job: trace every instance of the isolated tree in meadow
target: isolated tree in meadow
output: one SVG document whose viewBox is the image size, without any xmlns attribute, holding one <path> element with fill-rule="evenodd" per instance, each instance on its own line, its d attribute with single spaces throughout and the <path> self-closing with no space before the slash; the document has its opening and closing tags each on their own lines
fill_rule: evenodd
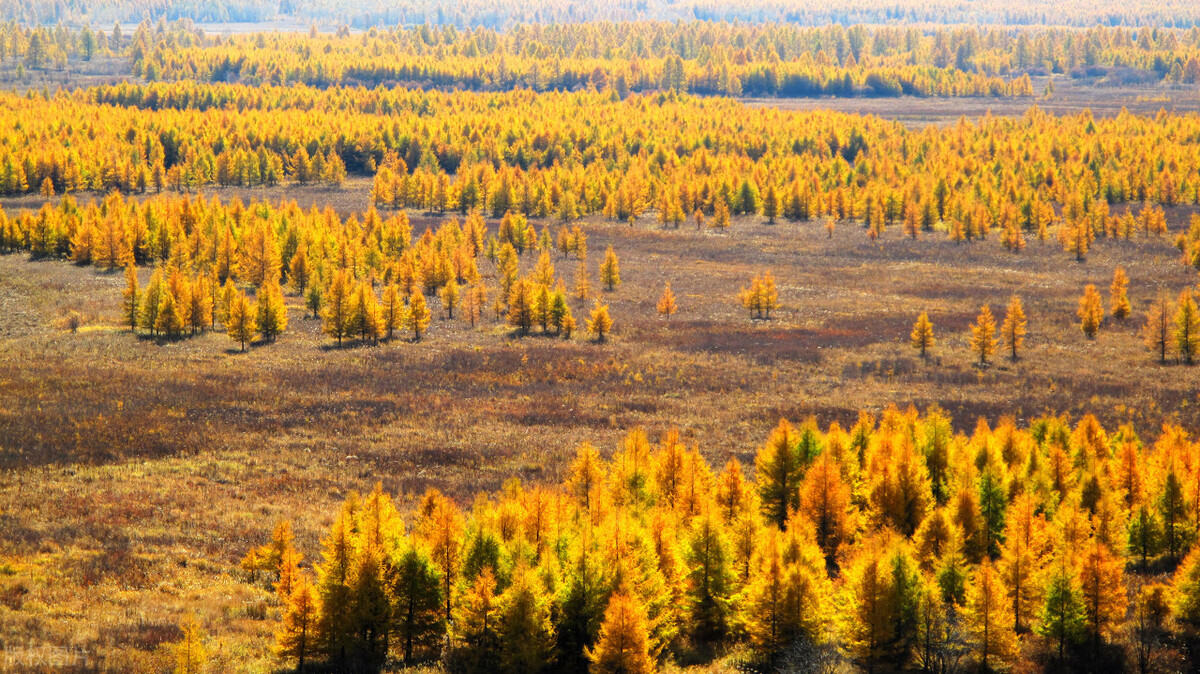
<svg viewBox="0 0 1200 674">
<path fill-rule="evenodd" d="M 204 643 L 206 637 L 199 622 L 194 614 L 189 614 L 181 625 L 182 637 L 174 645 L 175 666 L 173 671 L 177 674 L 203 674 L 208 666 L 208 650 Z"/>
<path fill-rule="evenodd" d="M 126 268 L 125 273 L 126 287 L 123 292 L 123 313 L 126 322 L 132 331 L 136 331 L 138 325 L 140 290 L 136 266 L 129 264 Z"/>
<path fill-rule="evenodd" d="M 409 304 L 409 309 L 406 315 L 407 321 L 406 328 L 413 331 L 413 341 L 420 341 L 422 335 L 429 325 L 431 318 L 431 314 L 423 294 L 416 290 L 410 297 Z"/>
<path fill-rule="evenodd" d="M 588 270 L 586 261 L 581 261 L 576 265 L 574 292 L 574 296 L 581 301 L 586 301 L 589 297 L 591 289 Z"/>
<path fill-rule="evenodd" d="M 935 344 L 935 339 L 933 330 L 933 326 L 929 319 L 927 312 L 922 312 L 915 323 L 910 336 L 912 347 L 918 351 L 920 356 L 923 360 L 927 359 L 928 352 Z"/>
<path fill-rule="evenodd" d="M 664 290 L 657 304 L 657 310 L 659 314 L 669 320 L 672 315 L 677 311 L 675 296 L 671 288 L 670 281 L 665 284 Z"/>
<path fill-rule="evenodd" d="M 997 346 L 997 341 L 995 335 L 996 327 L 994 318 L 989 306 L 983 305 L 976 322 L 971 327 L 970 345 L 973 352 L 979 356 L 979 362 L 981 366 L 986 366 L 989 357 L 995 353 Z"/>
<path fill-rule="evenodd" d="M 1005 348 L 1009 352 L 1011 361 L 1016 362 L 1018 358 L 1018 350 L 1022 347 L 1026 330 L 1026 318 L 1020 298 L 1013 295 L 1007 307 L 1005 318 L 1001 327 L 1001 335 Z"/>
<path fill-rule="evenodd" d="M 1104 317 L 1104 312 L 1101 297 L 1094 285 L 1090 284 L 1085 287 L 1084 293 L 1080 300 L 1077 315 L 1080 320 L 1080 326 L 1087 339 L 1095 339 L 1097 332 Z"/>
<path fill-rule="evenodd" d="M 588 332 L 594 336 L 597 342 L 604 343 L 607 334 L 611 332 L 613 325 L 613 321 L 609 314 L 608 306 L 597 301 L 594 306 L 590 315 L 587 321 L 587 326 Z"/>
<path fill-rule="evenodd" d="M 240 343 L 241 351 L 245 351 L 246 343 L 253 340 L 255 334 L 256 320 L 256 312 L 254 307 L 243 292 L 237 291 L 231 302 L 225 324 L 227 335 L 234 341 Z"/>
<path fill-rule="evenodd" d="M 1175 315 L 1174 340 L 1180 358 L 1187 365 L 1192 365 L 1198 352 L 1200 352 L 1200 311 L 1190 290 L 1186 289 L 1180 294 Z"/>
<path fill-rule="evenodd" d="M 462 306 L 464 315 L 467 319 L 471 327 L 474 328 L 483 315 L 484 308 L 486 305 L 487 291 L 486 286 L 482 282 L 468 287 L 463 298 Z"/>
<path fill-rule="evenodd" d="M 258 292 L 256 316 L 256 328 L 266 342 L 273 342 L 278 335 L 286 331 L 288 323 L 287 311 L 278 281 L 270 281 L 259 288 Z"/>
<path fill-rule="evenodd" d="M 323 319 L 323 331 L 328 335 L 335 338 L 340 346 L 344 338 L 349 335 L 348 329 L 352 303 L 349 274 L 344 270 L 337 270 L 334 274 L 324 295 L 322 315 Z"/>
<path fill-rule="evenodd" d="M 778 296 L 773 275 L 769 271 L 760 276 L 755 276 L 748 287 L 743 287 L 739 292 L 739 300 L 750 313 L 751 319 L 769 319 L 771 310 L 778 307 Z"/>
<path fill-rule="evenodd" d="M 1168 353 L 1173 351 L 1175 347 L 1175 334 L 1173 329 L 1172 312 L 1168 298 L 1165 293 L 1160 292 L 1158 298 L 1148 311 L 1145 325 L 1143 329 L 1143 341 L 1147 348 L 1153 352 L 1157 353 L 1160 364 L 1165 364 Z"/>
<path fill-rule="evenodd" d="M 1113 280 L 1110 289 L 1110 312 L 1113 317 L 1119 321 L 1124 321 L 1131 314 L 1131 307 L 1127 292 L 1129 283 L 1129 279 L 1122 267 L 1117 267 L 1114 272 Z"/>
<path fill-rule="evenodd" d="M 608 291 L 613 291 L 621 282 L 619 267 L 619 260 L 611 245 L 606 249 L 605 258 L 600 267 L 600 279 Z"/>
<path fill-rule="evenodd" d="M 644 603 L 634 594 L 620 592 L 612 596 L 609 600 L 594 648 L 586 652 L 591 664 L 589 671 L 601 674 L 650 674 L 656 670 L 649 651 L 648 619 Z"/>
</svg>

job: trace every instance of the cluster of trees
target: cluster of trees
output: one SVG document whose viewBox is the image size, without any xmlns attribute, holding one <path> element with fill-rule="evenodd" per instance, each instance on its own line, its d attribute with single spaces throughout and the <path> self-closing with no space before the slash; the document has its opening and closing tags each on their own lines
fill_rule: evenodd
<svg viewBox="0 0 1200 674">
<path fill-rule="evenodd" d="M 1200 31 L 1110 28 L 1082 31 L 1057 29 L 945 28 L 926 31 L 911 27 L 831 26 L 813 29 L 789 24 L 663 23 L 641 22 L 628 24 L 598 23 L 517 26 L 503 32 L 425 26 L 368 31 L 367 35 L 275 33 L 204 40 L 202 33 L 190 36 L 191 47 L 180 47 L 172 31 L 138 31 L 131 48 L 134 74 L 153 80 L 245 81 L 256 84 L 331 86 L 341 84 L 385 85 L 397 82 L 478 90 L 530 89 L 536 91 L 591 88 L 625 97 L 632 92 L 675 91 L 724 96 L 1033 96 L 1030 74 L 1070 74 L 1078 77 L 1137 72 L 1139 81 L 1162 79 L 1192 84 L 1200 78 Z"/>
<path fill-rule="evenodd" d="M 1034 110 L 1023 116 L 916 131 L 877 119 L 836 113 L 748 109 L 733 101 L 667 96 L 621 100 L 599 94 L 449 94 L 403 91 L 281 89 L 185 84 L 156 87 L 121 86 L 53 96 L 7 97 L 8 143 L 0 153 L 0 192 L 182 189 L 210 183 L 251 184 L 280 180 L 339 182 L 346 172 L 375 173 L 374 201 L 381 206 L 467 213 L 476 207 L 498 218 L 508 212 L 567 221 L 592 213 L 630 222 L 658 207 L 663 224 L 677 225 L 690 213 L 700 225 L 727 226 L 730 215 L 761 214 L 768 218 L 859 220 L 875 239 L 894 225 L 915 237 L 938 229 L 956 241 L 977 241 L 999 230 L 999 242 L 1016 253 L 1029 235 L 1046 241 L 1055 229 L 1064 248 L 1082 259 L 1095 238 L 1165 233 L 1164 207 L 1200 201 L 1200 148 L 1187 141 L 1200 121 L 1180 116 L 1094 118 L 1088 113 L 1059 118 Z M 1148 202 L 1152 207 L 1118 213 L 1111 204 Z M 1196 235 L 1180 242 L 1198 263 Z M 209 94 L 241 111 L 210 107 Z"/>
<path fill-rule="evenodd" d="M 1147 312 L 1141 334 L 1146 346 L 1162 364 L 1166 364 L 1170 355 L 1186 365 L 1192 365 L 1196 356 L 1200 354 L 1200 313 L 1193 288 L 1184 288 L 1177 301 L 1174 305 L 1164 291 L 1160 293 Z M 1013 295 L 1006 308 L 1005 316 L 997 337 L 996 321 L 989 305 L 983 305 L 976 320 L 970 327 L 969 347 L 984 367 L 1000 346 L 1010 361 L 1016 362 L 1024 345 L 1028 322 L 1021 299 Z M 1106 318 L 1103 299 L 1094 285 L 1090 284 L 1085 287 L 1076 311 L 1081 331 L 1088 340 L 1095 339 Z M 1109 293 L 1109 316 L 1122 323 L 1131 317 L 1132 309 L 1128 294 L 1129 279 L 1123 267 L 1115 269 Z M 914 324 L 909 338 L 912 346 L 924 360 L 936 344 L 935 330 L 927 312 L 922 312 Z"/>
<path fill-rule="evenodd" d="M 583 5 L 565 0 L 537 0 L 531 3 L 508 0 L 288 0 L 266 3 L 247 0 L 62 0 L 51 3 L 35 0 L 4 0 L 0 5 L 5 17 L 28 24 L 81 24 L 126 21 L 186 19 L 199 22 L 234 22 L 303 21 L 340 22 L 359 28 L 399 25 L 509 28 L 523 24 L 562 24 L 611 21 L 676 21 L 783 22 L 820 26 L 832 24 L 930 24 L 1031 26 L 1042 25 L 1083 27 L 1110 26 L 1192 27 L 1200 21 L 1200 12 L 1186 0 L 1160 0 L 1132 5 L 1114 0 L 1072 0 L 1048 6 L 1035 0 L 966 2 L 959 0 L 885 2 L 881 0 L 853 0 L 833 6 L 813 0 L 745 0 L 738 2 L 707 0 L 613 0 L 602 7 Z"/>
<path fill-rule="evenodd" d="M 587 235 L 577 226 L 560 225 L 555 236 L 549 222 L 538 231 L 524 216 L 508 212 L 492 234 L 479 211 L 473 211 L 462 221 L 452 217 L 415 238 L 405 211 L 383 218 L 374 208 L 343 220 L 331 208 L 303 210 L 294 204 L 223 202 L 219 199 L 161 196 L 138 201 L 114 192 L 101 202 L 80 207 L 71 197 L 11 221 L 0 213 L 0 254 L 26 250 L 35 258 L 61 258 L 107 270 L 127 267 L 126 324 L 156 337 L 175 338 L 214 327 L 218 319 L 242 346 L 257 334 L 269 343 L 287 328 L 284 291 L 303 297 L 307 313 L 322 319 L 323 331 L 341 343 L 346 338 L 375 342 L 403 330 L 419 340 L 433 316 L 425 298 L 439 298 L 446 319 L 459 317 L 474 326 L 491 311 L 524 335 L 537 325 L 543 333 L 570 339 L 577 327 L 570 302 L 593 300 L 587 256 Z M 614 292 L 621 284 L 619 257 L 610 245 L 597 268 L 603 289 Z M 596 300 L 586 321 L 587 331 L 602 342 L 614 326 L 606 304 Z M 556 251 L 577 261 L 571 292 L 556 271 L 551 255 Z M 158 267 L 144 292 L 139 286 L 136 265 Z M 520 261 L 536 257 L 523 275 Z M 242 292 L 242 287 L 253 288 L 253 303 Z"/>
<path fill-rule="evenodd" d="M 654 443 L 640 430 L 632 431 L 607 460 L 591 445 L 582 445 L 560 484 L 527 486 L 511 481 L 498 494 L 477 494 L 468 513 L 433 489 L 404 514 L 379 487 L 366 497 L 351 494 L 335 521 L 309 574 L 285 524 L 243 564 L 274 582 L 283 610 L 276 651 L 288 666 L 323 662 L 337 668 L 439 660 L 451 671 L 566 671 L 649 672 L 674 659 L 701 660 L 735 643 L 745 644 L 746 664 L 778 666 L 800 653 L 834 663 L 845 657 L 866 668 L 955 671 L 973 664 L 992 671 L 1016 665 L 1021 655 L 1057 668 L 1185 669 L 1200 630 L 1200 550 L 1192 550 L 1200 529 L 1200 453 L 1182 428 L 1169 426 L 1149 445 L 1129 426 L 1107 431 L 1089 414 L 1073 426 L 1061 417 L 1043 417 L 1020 429 L 1010 418 L 991 429 L 982 419 L 971 434 L 956 433 L 943 413 L 889 410 L 878 420 L 864 413 L 853 427 L 779 424 L 757 453 L 753 480 L 734 457 L 718 470 L 673 430 Z"/>
</svg>

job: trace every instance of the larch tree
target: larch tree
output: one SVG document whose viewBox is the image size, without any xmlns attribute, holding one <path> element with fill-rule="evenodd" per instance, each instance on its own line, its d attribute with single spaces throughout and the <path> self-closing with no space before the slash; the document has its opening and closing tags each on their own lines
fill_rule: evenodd
<svg viewBox="0 0 1200 674">
<path fill-rule="evenodd" d="M 608 291 L 613 291 L 621 282 L 619 267 L 619 261 L 611 244 L 606 250 L 605 257 L 600 267 L 600 279 Z"/>
<path fill-rule="evenodd" d="M 597 301 L 587 321 L 587 328 L 589 333 L 594 336 L 598 343 L 604 343 L 607 335 L 611 332 L 613 325 L 613 321 L 609 314 L 608 306 Z"/>
<path fill-rule="evenodd" d="M 443 617 L 442 584 L 438 570 L 426 551 L 411 545 L 404 550 L 391 573 L 393 578 L 391 596 L 393 605 L 393 628 L 400 642 L 405 666 L 414 664 L 419 649 L 423 651 L 432 649 L 444 628 Z"/>
<path fill-rule="evenodd" d="M 968 602 L 966 607 L 966 616 L 970 631 L 976 642 L 980 664 L 984 671 L 1000 668 L 1013 660 L 1017 654 L 1017 642 L 1013 627 L 1014 621 L 1003 583 L 990 561 L 985 559 L 968 590 Z"/>
<path fill-rule="evenodd" d="M 403 328 L 405 323 L 405 315 L 409 309 L 401 297 L 398 287 L 394 284 L 390 284 L 384 288 L 381 305 L 381 320 L 383 332 L 386 340 L 390 342 L 396 331 Z"/>
<path fill-rule="evenodd" d="M 1049 639 L 1056 644 L 1059 662 L 1063 661 L 1066 645 L 1080 643 L 1084 637 L 1086 626 L 1085 608 L 1075 575 L 1068 569 L 1065 560 L 1060 560 L 1048 580 L 1045 599 L 1036 629 L 1037 633 Z"/>
<path fill-rule="evenodd" d="M 1093 638 L 1093 647 L 1097 652 L 1102 641 L 1114 634 L 1124 620 L 1127 607 L 1127 600 L 1123 572 L 1124 563 L 1110 551 L 1107 546 L 1095 539 L 1082 558 L 1079 574 L 1087 630 Z"/>
<path fill-rule="evenodd" d="M 412 331 L 414 341 L 420 341 L 422 335 L 429 326 L 431 318 L 431 313 L 426 302 L 423 294 L 417 291 L 410 296 L 408 311 L 406 315 L 407 321 L 406 328 Z"/>
<path fill-rule="evenodd" d="M 344 338 L 349 336 L 348 327 L 352 303 L 349 274 L 344 270 L 339 270 L 334 272 L 324 296 L 322 313 L 323 323 L 323 331 L 328 335 L 335 338 L 340 346 Z"/>
<path fill-rule="evenodd" d="M 1173 329 L 1172 312 L 1168 298 L 1165 293 L 1160 293 L 1157 299 L 1147 312 L 1146 323 L 1142 331 L 1143 341 L 1147 348 L 1158 355 L 1159 364 L 1167 364 L 1167 354 L 1174 351 L 1175 345 L 1175 334 Z"/>
<path fill-rule="evenodd" d="M 997 341 L 995 336 L 996 328 L 995 320 L 989 306 L 983 305 L 977 320 L 971 327 L 970 345 L 973 352 L 979 356 L 979 364 L 986 367 L 989 357 L 995 353 L 997 346 Z"/>
<path fill-rule="evenodd" d="M 491 567 L 486 567 L 468 584 L 462 599 L 459 618 L 454 622 L 453 638 L 463 643 L 463 661 L 470 672 L 494 671 L 500 652 L 501 600 L 496 593 L 497 583 Z"/>
<path fill-rule="evenodd" d="M 582 260 L 576 265 L 574 292 L 574 296 L 581 301 L 585 301 L 589 298 L 591 291 L 589 276 L 586 260 Z"/>
<path fill-rule="evenodd" d="M 1200 548 L 1194 548 L 1184 559 L 1180 564 L 1174 575 L 1171 592 L 1172 596 L 1171 607 L 1175 619 L 1194 630 L 1200 629 Z"/>
<path fill-rule="evenodd" d="M 768 439 L 765 445 L 758 451 L 755 462 L 757 481 L 763 517 L 782 531 L 790 513 L 799 506 L 799 487 L 804 471 L 797 449 L 797 437 L 790 423 L 785 420 L 781 420 Z"/>
<path fill-rule="evenodd" d="M 499 625 L 498 634 L 501 651 L 500 665 L 504 670 L 514 672 L 536 672 L 547 666 L 551 659 L 554 642 L 554 631 L 551 615 L 550 599 L 546 596 L 535 573 L 528 569 L 519 568 L 514 571 L 512 583 L 500 598 Z"/>
<path fill-rule="evenodd" d="M 1174 340 L 1179 357 L 1186 365 L 1192 365 L 1200 348 L 1200 313 L 1191 290 L 1186 289 L 1180 293 L 1174 321 Z"/>
<path fill-rule="evenodd" d="M 800 511 L 812 524 L 816 542 L 826 557 L 827 564 L 836 559 L 839 546 L 846 541 L 849 532 L 848 521 L 851 494 L 849 486 L 842 479 L 839 466 L 830 453 L 825 451 L 806 473 L 800 486 Z"/>
<path fill-rule="evenodd" d="M 1129 279 L 1123 267 L 1116 267 L 1110 289 L 1110 314 L 1119 321 L 1124 321 L 1131 314 L 1131 307 L 1127 292 L 1129 283 Z"/>
<path fill-rule="evenodd" d="M 665 284 L 664 290 L 657 304 L 657 310 L 660 315 L 669 320 L 677 309 L 675 296 L 672 291 L 670 281 Z"/>
<path fill-rule="evenodd" d="M 282 624 L 276 635 L 275 654 L 279 658 L 296 660 L 296 672 L 303 672 L 306 662 L 313 650 L 314 632 L 319 606 L 311 583 L 305 575 L 300 575 L 291 593 L 286 597 Z"/>
<path fill-rule="evenodd" d="M 138 326 L 140 291 L 136 266 L 128 264 L 125 271 L 126 287 L 123 292 L 123 314 L 126 322 L 135 333 Z"/>
<path fill-rule="evenodd" d="M 256 316 L 256 327 L 258 332 L 266 342 L 273 342 L 278 335 L 286 331 L 288 323 L 287 310 L 284 303 L 282 291 L 277 281 L 270 281 L 259 287 L 258 294 Z"/>
<path fill-rule="evenodd" d="M 443 308 L 446 310 L 447 318 L 452 320 L 454 316 L 454 309 L 459 305 L 460 291 L 458 283 L 452 279 L 444 285 L 439 293 Z"/>
<path fill-rule="evenodd" d="M 910 337 L 912 347 L 917 350 L 922 360 L 926 360 L 928 356 L 928 352 L 935 344 L 933 325 L 929 319 L 927 312 L 923 311 L 918 318 L 913 327 Z"/>
<path fill-rule="evenodd" d="M 291 260 L 288 271 L 290 283 L 297 293 L 303 295 L 308 286 L 311 275 L 308 260 L 308 254 L 307 250 L 304 246 L 300 246 L 296 251 Z"/>
<path fill-rule="evenodd" d="M 718 520 L 711 512 L 700 517 L 685 544 L 684 556 L 689 568 L 685 583 L 685 603 L 693 638 L 702 643 L 714 643 L 725 637 L 729 630 L 732 611 L 730 556 L 728 543 Z"/>
<path fill-rule="evenodd" d="M 1012 361 L 1016 362 L 1018 358 L 1018 350 L 1022 347 L 1026 331 L 1027 321 L 1020 298 L 1014 295 L 1006 308 L 1006 315 L 1001 328 L 1001 336 L 1006 350 L 1009 354 Z"/>
<path fill-rule="evenodd" d="M 139 309 L 139 325 L 153 335 L 157 333 L 158 316 L 163 300 L 163 295 L 169 292 L 165 286 L 161 269 L 156 269 L 152 275 L 149 283 L 141 299 L 141 305 Z"/>
<path fill-rule="evenodd" d="M 382 333 L 382 320 L 381 311 L 370 282 L 361 281 L 350 297 L 350 301 L 346 324 L 347 335 L 357 335 L 362 342 L 370 341 L 376 341 Z"/>
<path fill-rule="evenodd" d="M 1094 285 L 1090 284 L 1085 287 L 1084 294 L 1080 299 L 1077 314 L 1080 321 L 1080 327 L 1085 336 L 1090 340 L 1095 338 L 1104 317 L 1104 312 L 1101 298 L 1099 293 Z"/>
<path fill-rule="evenodd" d="M 648 619 L 645 607 L 636 594 L 616 593 L 609 600 L 594 648 L 586 652 L 591 664 L 589 671 L 604 674 L 649 674 L 656 669 L 649 653 Z"/>
<path fill-rule="evenodd" d="M 256 321 L 256 312 L 254 307 L 243 292 L 237 291 L 230 305 L 225 325 L 227 334 L 231 340 L 240 343 L 241 351 L 245 351 L 246 343 L 252 341 L 255 335 Z"/>
<path fill-rule="evenodd" d="M 208 662 L 208 649 L 204 643 L 205 635 L 199 622 L 194 614 L 189 614 L 181 626 L 182 636 L 180 640 L 174 644 L 175 666 L 173 671 L 177 674 L 203 674 L 207 668 Z"/>
<path fill-rule="evenodd" d="M 518 279 L 511 288 L 508 297 L 507 319 L 510 326 L 515 327 L 519 335 L 528 335 L 536 321 L 536 315 L 534 301 L 534 284 L 527 279 Z"/>
</svg>

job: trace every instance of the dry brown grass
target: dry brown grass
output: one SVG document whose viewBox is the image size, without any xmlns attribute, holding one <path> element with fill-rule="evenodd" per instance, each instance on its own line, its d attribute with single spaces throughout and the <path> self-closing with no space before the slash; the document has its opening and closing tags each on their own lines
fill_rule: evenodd
<svg viewBox="0 0 1200 674">
<path fill-rule="evenodd" d="M 645 426 L 653 435 L 674 424 L 715 463 L 731 455 L 748 462 L 779 417 L 851 423 L 860 409 L 939 404 L 966 430 L 978 418 L 1092 411 L 1107 425 L 1128 421 L 1150 435 L 1165 421 L 1200 424 L 1195 388 L 1199 369 L 1157 366 L 1135 336 L 1139 320 L 1105 325 L 1096 343 L 1086 342 L 1074 322 L 1076 300 L 1086 282 L 1106 289 L 1115 265 L 1126 267 L 1138 318 L 1160 284 L 1175 293 L 1195 280 L 1166 239 L 1100 243 L 1082 265 L 1050 243 L 1013 256 L 993 240 L 956 246 L 937 233 L 912 243 L 890 229 L 878 247 L 857 226 L 842 224 L 829 240 L 820 224 L 742 220 L 724 234 L 586 222 L 593 265 L 610 242 L 621 257 L 623 285 L 605 296 L 617 324 L 614 341 L 604 345 L 537 338 L 515 339 L 490 319 L 473 332 L 461 321 L 435 320 L 423 342 L 333 349 L 292 296 L 291 330 L 277 343 L 238 354 L 221 332 L 165 344 L 136 338 L 118 326 L 122 276 L 11 255 L 0 260 L 0 641 L 80 646 L 105 668 L 146 670 L 161 667 L 181 616 L 194 609 L 219 645 L 224 669 L 269 669 L 268 634 L 277 611 L 265 585 L 247 582 L 236 563 L 281 517 L 295 520 L 300 548 L 312 559 L 330 515 L 349 489 L 367 489 L 376 481 L 408 499 L 435 485 L 463 501 L 514 476 L 533 481 L 558 478 L 575 445 L 587 439 L 608 452 L 630 427 Z M 1023 359 L 978 370 L 966 348 L 966 328 L 985 301 L 999 315 L 1013 292 L 1024 298 L 1031 331 Z M 770 322 L 750 322 L 736 300 L 737 288 L 762 269 L 774 270 L 783 306 Z M 939 341 L 930 363 L 921 363 L 906 343 L 909 328 L 920 310 L 929 310 Z M 668 323 L 656 316 L 655 302 L 668 279 L 676 293 L 680 312 Z M 365 185 L 355 184 L 337 196 L 348 210 L 365 201 Z M 77 334 L 62 328 L 61 317 L 71 310 L 86 318 Z M 1189 213 L 1177 208 L 1168 215 L 1176 232 Z M 555 257 L 570 286 L 575 263 Z"/>
</svg>

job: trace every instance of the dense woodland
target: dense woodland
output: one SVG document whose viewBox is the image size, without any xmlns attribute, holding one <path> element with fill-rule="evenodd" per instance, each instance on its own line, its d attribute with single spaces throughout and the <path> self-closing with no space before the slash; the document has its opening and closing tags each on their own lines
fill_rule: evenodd
<svg viewBox="0 0 1200 674">
<path fill-rule="evenodd" d="M 559 486 L 509 484 L 498 494 L 479 494 L 466 513 L 434 489 L 405 517 L 381 490 L 347 499 L 309 569 L 283 522 L 269 544 L 250 553 L 242 565 L 273 583 L 286 610 L 276 638 L 279 657 L 300 667 L 324 660 L 337 668 L 441 660 L 449 671 L 575 671 L 650 672 L 666 661 L 700 662 L 739 643 L 750 646 L 741 657 L 752 668 L 796 667 L 795 671 L 837 671 L 844 657 L 868 670 L 911 668 L 934 672 L 1007 669 L 1020 660 L 1040 663 L 1055 671 L 1094 671 L 1114 666 L 1142 672 L 1189 669 L 1194 664 L 1200 601 L 1200 550 L 1192 551 L 1200 523 L 1200 467 L 1194 442 L 1182 428 L 1167 426 L 1154 441 L 1144 441 L 1129 427 L 1105 430 L 1090 416 L 1073 425 L 1060 418 L 1039 418 L 1025 428 L 1006 418 L 992 428 L 982 420 L 970 435 L 955 434 L 943 413 L 890 410 L 879 419 L 864 414 L 853 427 L 780 424 L 756 453 L 753 481 L 736 458 L 714 467 L 672 430 L 655 442 L 636 429 L 606 458 L 585 442 Z"/>
<path fill-rule="evenodd" d="M 974 241 L 997 235 L 1004 246 L 1018 253 L 1029 235 L 1044 240 L 1057 230 L 1065 248 L 1082 259 L 1094 238 L 1165 234 L 1161 208 L 1200 202 L 1200 122 L 1192 115 L 1092 117 L 1089 113 L 1058 117 L 1033 109 L 1020 118 L 992 118 L 918 130 L 871 117 L 747 107 L 726 99 L 701 99 L 665 94 L 621 100 L 613 94 L 455 94 L 183 84 L 137 86 L 124 84 L 50 96 L 0 94 L 7 105 L 0 115 L 6 139 L 0 154 L 0 193 L 36 193 L 187 190 L 203 185 L 274 185 L 283 182 L 341 184 L 348 175 L 374 174 L 374 202 L 381 207 L 410 207 L 435 212 L 482 210 L 498 218 L 511 210 L 529 217 L 571 220 L 592 213 L 627 222 L 655 213 L 663 225 L 727 224 L 727 214 L 761 214 L 767 218 L 856 220 L 875 233 L 901 225 L 914 238 L 939 229 L 955 240 Z M 1190 261 L 1195 231 L 1176 242 Z M 1140 203 L 1154 206 L 1131 211 L 1118 205 Z M 13 226 L 29 228 L 27 216 Z"/>
<path fill-rule="evenodd" d="M 5 0 L 0 3 L 0 15 L 29 24 L 71 23 L 187 19 L 203 22 L 248 22 L 327 21 L 347 23 L 362 28 L 383 25 L 437 23 L 468 27 L 504 28 L 519 23 L 562 23 L 616 20 L 664 20 L 785 21 L 811 25 L 867 23 L 1059 25 L 1137 25 L 1191 27 L 1200 21 L 1196 6 L 1185 0 L 1159 0 L 1134 4 L 1112 0 L 1054 2 L 1052 6 L 1036 0 L 999 1 L 935 0 L 910 1 L 852 0 L 835 4 L 813 0 L 747 0 L 735 3 L 715 0 L 616 0 L 602 4 L 566 0 L 537 0 L 530 2 L 507 0 L 270 0 Z"/>
</svg>

